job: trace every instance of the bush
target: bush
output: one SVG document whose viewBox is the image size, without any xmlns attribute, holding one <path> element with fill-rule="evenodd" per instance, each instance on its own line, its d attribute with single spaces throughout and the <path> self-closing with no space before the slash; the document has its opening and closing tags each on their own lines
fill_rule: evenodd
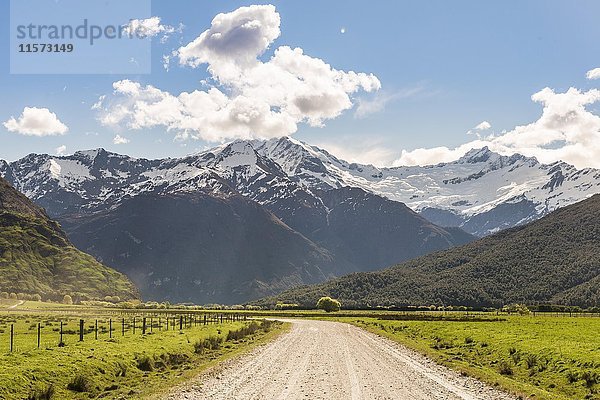
<svg viewBox="0 0 600 400">
<path fill-rule="evenodd" d="M 9 297 L 9 293 L 7 292 L 1 292 L 0 294 L 0 298 L 3 299 L 8 299 Z"/>
<path fill-rule="evenodd" d="M 499 373 L 503 375 L 513 375 L 513 371 L 512 367 L 510 363 L 504 360 L 499 363 Z"/>
<path fill-rule="evenodd" d="M 330 298 L 332 297 L 325 296 L 327 297 L 321 297 L 318 301 L 316 306 L 318 309 L 322 309 L 326 311 L 327 312 L 332 312 L 339 311 L 341 307 L 341 303 L 337 300 Z"/>
<path fill-rule="evenodd" d="M 138 359 L 137 360 L 137 368 L 141 370 L 141 371 L 145 371 L 149 372 L 154 370 L 155 366 L 154 360 L 153 357 L 152 357 L 145 355 Z"/>
<path fill-rule="evenodd" d="M 55 390 L 53 385 L 50 385 L 44 388 L 39 388 L 32 392 L 27 398 L 27 400 L 51 400 L 55 394 Z"/>
<path fill-rule="evenodd" d="M 194 352 L 198 354 L 202 354 L 206 350 L 218 350 L 223 342 L 223 338 L 218 336 L 210 336 L 207 338 L 198 340 L 194 344 Z"/>
<path fill-rule="evenodd" d="M 122 362 L 118 362 L 117 365 L 117 371 L 115 375 L 117 377 L 125 377 L 127 372 L 127 368 L 128 368 L 127 364 L 126 364 Z"/>
<path fill-rule="evenodd" d="M 80 374 L 75 376 L 73 380 L 67 385 L 67 388 L 72 391 L 79 392 L 90 392 L 93 386 L 90 379 L 86 376 Z"/>
<path fill-rule="evenodd" d="M 528 369 L 532 369 L 536 367 L 538 363 L 538 359 L 537 355 L 533 354 L 527 354 L 527 355 L 525 358 L 525 362 L 527 366 Z"/>
<path fill-rule="evenodd" d="M 63 304 L 72 305 L 73 303 L 72 297 L 69 295 L 64 295 L 62 302 Z"/>
<path fill-rule="evenodd" d="M 600 376 L 596 373 L 593 371 L 584 371 L 581 375 L 581 379 L 584 380 L 585 386 L 589 389 L 590 389 L 600 381 Z"/>
<path fill-rule="evenodd" d="M 574 383 L 578 381 L 579 379 L 579 374 L 576 372 L 578 371 L 568 370 L 566 373 L 566 377 L 569 383 Z"/>
</svg>

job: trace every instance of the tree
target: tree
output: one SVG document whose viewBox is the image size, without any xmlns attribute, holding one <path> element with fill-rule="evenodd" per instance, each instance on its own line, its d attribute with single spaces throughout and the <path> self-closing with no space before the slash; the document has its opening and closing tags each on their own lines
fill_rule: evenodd
<svg viewBox="0 0 600 400">
<path fill-rule="evenodd" d="M 34 301 L 41 302 L 42 298 L 41 295 L 37 294 L 35 294 L 32 296 L 32 300 Z"/>
<path fill-rule="evenodd" d="M 73 303 L 72 297 L 69 295 L 64 295 L 62 302 L 63 304 L 72 305 Z"/>
<path fill-rule="evenodd" d="M 327 312 L 332 312 L 339 311 L 341 307 L 341 303 L 337 300 L 331 298 L 331 297 L 325 296 L 327 297 L 322 297 L 318 300 L 317 305 L 316 305 L 318 309 L 322 309 L 326 311 Z"/>
<path fill-rule="evenodd" d="M 0 298 L 4 299 L 8 299 L 9 297 L 9 293 L 7 292 L 1 292 L 0 294 Z"/>
<path fill-rule="evenodd" d="M 10 299 L 13 300 L 17 300 L 17 294 L 13 292 L 11 292 L 9 296 Z"/>
</svg>

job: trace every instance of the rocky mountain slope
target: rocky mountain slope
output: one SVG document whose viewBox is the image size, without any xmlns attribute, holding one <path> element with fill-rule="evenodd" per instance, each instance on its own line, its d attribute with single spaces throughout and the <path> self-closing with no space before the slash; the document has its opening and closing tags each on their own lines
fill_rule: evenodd
<svg viewBox="0 0 600 400">
<path fill-rule="evenodd" d="M 118 296 L 123 300 L 138 297 L 137 290 L 125 276 L 99 263 L 92 257 L 76 249 L 67 238 L 57 223 L 49 219 L 44 211 L 10 186 L 6 180 L 0 177 L 0 290 L 15 293 L 39 294 L 44 298 L 61 299 L 65 293 L 77 298 L 102 299 L 107 295 Z"/>
<path fill-rule="evenodd" d="M 10 164 L 0 162 L 0 173 L 26 195 L 47 209 L 52 216 L 105 209 L 140 193 L 155 193 L 192 192 L 199 187 L 213 189 L 208 175 L 215 174 L 226 180 L 241 194 L 269 208 L 285 221 L 300 220 L 325 211 L 313 192 L 352 187 L 405 204 L 437 225 L 459 227 L 479 237 L 534 220 L 556 209 L 577 202 L 600 192 L 600 171 L 592 169 L 581 170 L 562 162 L 546 165 L 522 155 L 501 156 L 485 148 L 471 151 L 455 162 L 426 166 L 382 168 L 345 162 L 323 150 L 291 138 L 282 138 L 263 141 L 239 141 L 180 159 L 148 160 L 136 159 L 99 150 L 80 152 L 64 157 L 33 154 Z"/>
<path fill-rule="evenodd" d="M 600 306 L 600 256 L 597 251 L 600 246 L 600 194 L 591 198 L 555 211 L 540 219 L 525 226 L 516 227 L 465 245 L 418 258 L 385 270 L 367 273 L 356 273 L 318 285 L 294 289 L 260 302 L 263 306 L 281 301 L 314 307 L 318 298 L 325 295 L 337 298 L 348 307 L 426 305 L 463 305 L 479 307 L 488 306 L 497 307 L 516 302 L 532 304 L 543 303 L 574 305 L 585 307 Z"/>
<path fill-rule="evenodd" d="M 146 295 L 177 301 L 213 302 L 235 302 L 266 295 L 297 285 L 317 282 L 346 273 L 376 269 L 417 256 L 467 242 L 471 236 L 457 229 L 445 229 L 433 224 L 404 205 L 360 188 L 307 185 L 303 178 L 291 175 L 277 162 L 261 150 L 257 142 L 238 141 L 212 150 L 179 159 L 152 160 L 136 159 L 99 150 L 78 152 L 71 156 L 30 155 L 18 161 L 4 165 L 2 173 L 64 225 L 70 237 L 77 246 L 130 276 Z M 222 277 L 213 277 L 220 265 Z M 224 229 L 210 229 L 225 224 Z M 138 226 L 146 227 L 141 233 Z M 283 243 L 276 242 L 279 235 Z"/>
</svg>

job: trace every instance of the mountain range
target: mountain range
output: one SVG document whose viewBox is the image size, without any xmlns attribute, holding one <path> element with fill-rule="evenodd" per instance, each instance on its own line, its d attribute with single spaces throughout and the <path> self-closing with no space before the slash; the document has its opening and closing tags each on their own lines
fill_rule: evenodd
<svg viewBox="0 0 600 400">
<path fill-rule="evenodd" d="M 589 199 L 557 210 L 530 224 L 509 229 L 464 245 L 418 258 L 381 271 L 351 274 L 322 284 L 292 289 L 277 296 L 257 302 L 262 305 L 272 305 L 278 302 L 295 303 L 305 307 L 313 307 L 321 296 L 331 296 L 339 300 L 347 307 L 359 308 L 380 306 L 443 305 L 486 307 L 500 307 L 511 303 L 576 305 L 583 307 L 600 307 L 600 259 L 597 252 L 600 247 L 600 194 Z"/>
<path fill-rule="evenodd" d="M 70 156 L 30 155 L 11 163 L 0 161 L 0 174 L 61 223 L 76 246 L 131 277 L 145 296 L 173 301 L 216 302 L 238 302 L 269 295 L 294 286 L 321 282 L 326 279 L 357 271 L 375 270 L 435 251 L 446 249 L 501 230 L 533 221 L 559 208 L 579 201 L 600 191 L 600 171 L 591 169 L 579 170 L 565 163 L 541 164 L 535 159 L 519 155 L 501 156 L 486 148 L 471 151 L 455 162 L 429 166 L 383 168 L 346 162 L 317 147 L 287 137 L 268 140 L 237 141 L 182 158 L 149 160 L 111 153 L 101 149 L 77 152 Z"/>
<path fill-rule="evenodd" d="M 99 263 L 92 257 L 76 249 L 56 222 L 49 219 L 44 210 L 34 204 L 23 195 L 10 186 L 6 180 L 0 177 L 0 290 L 8 292 L 31 294 L 38 294 L 44 299 L 61 300 L 66 293 L 77 299 L 102 299 L 106 296 L 117 296 L 123 300 L 137 298 L 139 294 L 131 281 L 121 274 Z"/>
</svg>

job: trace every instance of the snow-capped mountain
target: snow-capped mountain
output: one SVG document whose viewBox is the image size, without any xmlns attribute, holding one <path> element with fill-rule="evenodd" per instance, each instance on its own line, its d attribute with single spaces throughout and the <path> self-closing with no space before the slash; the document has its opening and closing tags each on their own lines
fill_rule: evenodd
<svg viewBox="0 0 600 400">
<path fill-rule="evenodd" d="M 270 158 L 280 165 L 287 174 L 294 177 L 306 187 L 323 189 L 347 186 L 357 187 L 406 204 L 436 224 L 443 226 L 458 226 L 475 235 L 482 236 L 510 227 L 533 221 L 556 209 L 580 201 L 600 192 L 600 170 L 591 169 L 579 170 L 563 161 L 547 165 L 539 163 L 536 159 L 520 155 L 502 156 L 485 148 L 472 150 L 455 162 L 426 166 L 384 168 L 344 162 L 323 150 L 292 139 L 283 139 L 255 143 L 258 152 Z"/>
<path fill-rule="evenodd" d="M 351 272 L 377 269 L 428 253 L 469 242 L 474 238 L 460 229 L 438 227 L 401 203 L 360 187 L 349 187 L 338 177 L 345 164 L 326 153 L 291 139 L 265 141 L 238 141 L 183 158 L 156 160 L 137 159 L 107 152 L 102 149 L 78 152 L 70 156 L 30 155 L 16 162 L 0 164 L 0 173 L 61 223 L 75 245 L 128 275 L 140 288 L 143 296 L 174 301 L 213 302 L 242 301 L 275 293 L 297 285 L 314 283 Z M 324 163 L 313 155 L 318 152 Z"/>
<path fill-rule="evenodd" d="M 265 140 L 238 141 L 183 158 L 156 160 L 137 159 L 99 150 L 78 152 L 71 156 L 30 155 L 13 163 L 0 163 L 0 174 L 10 181 L 21 191 L 47 209 L 52 216 L 106 209 L 141 193 L 168 193 L 193 192 L 202 187 L 225 196 L 224 181 L 237 192 L 265 206 L 288 208 L 290 218 L 310 203 L 314 212 L 327 213 L 327 209 L 315 193 L 341 187 L 355 187 L 405 204 L 438 225 L 461 227 L 471 233 L 481 236 L 506 228 L 534 220 L 556 209 L 584 199 L 600 191 L 600 171 L 592 169 L 581 170 L 562 162 L 545 165 L 535 159 L 519 155 L 501 156 L 486 148 L 473 150 L 455 162 L 426 166 L 383 168 L 346 162 L 337 158 L 326 151 L 291 138 Z"/>
</svg>

